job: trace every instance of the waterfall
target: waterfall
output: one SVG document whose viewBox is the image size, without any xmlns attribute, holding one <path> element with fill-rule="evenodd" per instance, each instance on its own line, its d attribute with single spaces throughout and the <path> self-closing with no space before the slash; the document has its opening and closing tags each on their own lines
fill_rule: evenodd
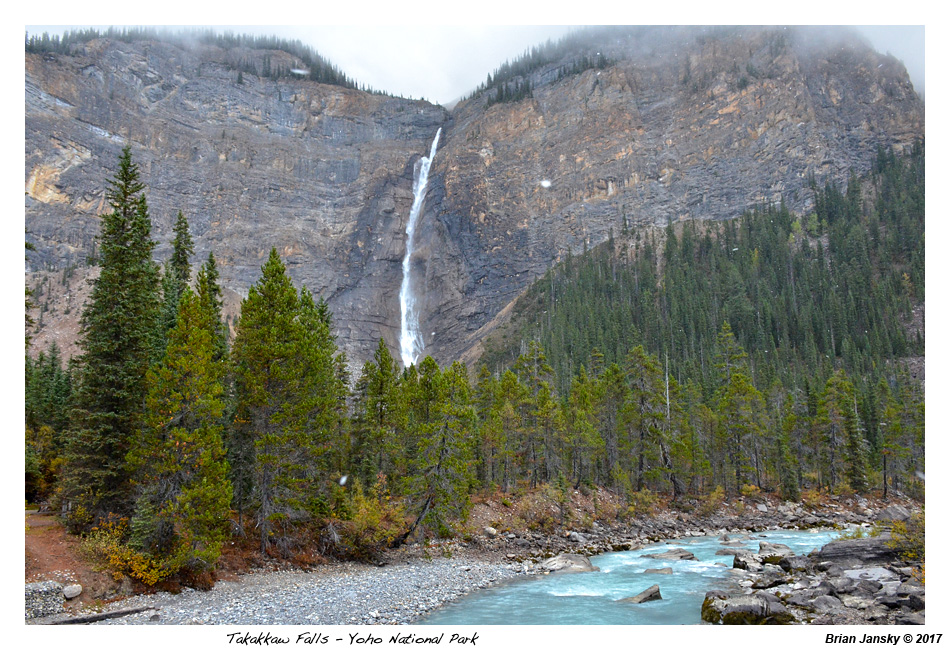
<svg viewBox="0 0 950 650">
<path fill-rule="evenodd" d="M 417 308 L 417 299 L 413 291 L 411 277 L 411 258 L 414 248 L 414 231 L 425 199 L 429 169 L 435 154 L 441 132 L 439 128 L 432 143 L 428 157 L 423 157 L 416 163 L 413 186 L 413 201 L 406 229 L 406 250 L 402 265 L 403 275 L 400 291 L 401 323 L 400 346 L 403 366 L 408 367 L 415 362 L 424 346 Z"/>
</svg>

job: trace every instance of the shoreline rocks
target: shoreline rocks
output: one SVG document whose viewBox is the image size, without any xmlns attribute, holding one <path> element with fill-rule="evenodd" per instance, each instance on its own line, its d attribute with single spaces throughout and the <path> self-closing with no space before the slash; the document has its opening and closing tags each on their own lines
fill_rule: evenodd
<svg viewBox="0 0 950 650">
<path fill-rule="evenodd" d="M 773 553 L 780 549 L 761 543 L 760 554 L 738 553 L 733 566 L 738 570 L 737 585 L 746 589 L 741 593 L 727 593 L 720 590 L 707 592 L 702 608 L 702 618 L 705 622 L 727 624 L 768 624 L 791 623 L 828 624 L 923 624 L 925 605 L 924 587 L 916 578 L 914 568 L 901 561 L 890 544 L 890 535 L 885 533 L 876 537 L 836 540 L 806 557 L 785 552 L 777 562 L 765 562 L 777 556 L 762 556 L 761 551 Z"/>
<path fill-rule="evenodd" d="M 163 592 L 135 596 L 107 605 L 102 613 L 129 611 L 129 615 L 93 622 L 97 625 L 391 625 L 410 624 L 439 607 L 476 590 L 501 584 L 525 572 L 522 566 L 465 558 L 434 558 L 430 560 L 414 558 L 400 560 L 381 566 L 346 563 L 322 566 L 310 571 L 271 571 L 248 574 L 235 581 L 220 581 L 209 592 L 187 588 L 178 594 Z M 32 624 L 48 624 L 69 620 L 61 605 L 58 612 L 51 611 L 26 622 Z M 61 588 L 57 594 L 61 603 L 63 598 Z"/>
<path fill-rule="evenodd" d="M 675 548 L 661 553 L 649 554 L 644 554 L 643 557 L 654 559 L 667 560 L 672 560 L 676 561 L 681 560 L 697 560 L 694 554 L 681 548 Z"/>
<path fill-rule="evenodd" d="M 786 624 L 792 622 L 793 617 L 777 597 L 767 593 L 760 593 L 749 595 L 730 596 L 722 591 L 711 591 L 706 594 L 702 607 L 702 620 L 709 623 L 718 623 L 730 625 L 747 624 Z"/>
</svg>

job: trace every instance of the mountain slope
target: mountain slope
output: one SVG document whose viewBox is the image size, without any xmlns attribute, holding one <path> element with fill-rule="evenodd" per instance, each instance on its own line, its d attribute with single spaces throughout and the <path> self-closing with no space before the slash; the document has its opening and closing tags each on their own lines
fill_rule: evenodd
<svg viewBox="0 0 950 650">
<path fill-rule="evenodd" d="M 923 108 L 898 61 L 879 55 L 848 33 L 833 33 L 824 41 L 807 29 L 656 28 L 606 31 L 603 45 L 610 65 L 557 81 L 559 67 L 570 65 L 570 59 L 532 71 L 533 98 L 483 107 L 484 95 L 459 105 L 435 166 L 432 192 L 442 199 L 433 213 L 462 258 L 449 268 L 464 279 L 464 290 L 430 306 L 433 330 L 452 322 L 460 332 L 437 339 L 435 349 L 452 358 L 482 337 L 478 329 L 567 251 L 580 252 L 628 226 L 694 219 L 734 218 L 757 204 L 784 201 L 797 212 L 810 204 L 809 178 L 845 182 L 850 171 L 868 171 L 880 143 L 902 152 L 923 134 Z M 438 264 L 429 277 L 433 285 L 448 274 Z"/>
</svg>

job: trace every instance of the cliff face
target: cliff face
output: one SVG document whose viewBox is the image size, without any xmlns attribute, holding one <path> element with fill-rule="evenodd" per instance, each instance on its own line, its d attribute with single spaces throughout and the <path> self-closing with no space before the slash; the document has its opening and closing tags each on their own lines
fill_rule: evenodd
<svg viewBox="0 0 950 650">
<path fill-rule="evenodd" d="M 121 148 L 128 141 L 143 175 L 160 259 L 168 256 L 172 222 L 179 208 L 188 217 L 196 244 L 195 266 L 214 251 L 229 298 L 229 312 L 234 313 L 273 245 L 280 251 L 295 281 L 328 298 L 336 316 L 340 339 L 351 353 L 374 347 L 380 336 L 395 344 L 399 327 L 398 290 L 404 246 L 404 221 L 411 204 L 412 162 L 427 146 L 446 113 L 429 103 L 390 98 L 301 80 L 270 80 L 243 73 L 241 80 L 228 63 L 255 53 L 204 47 L 186 50 L 165 44 L 92 41 L 80 56 L 26 55 L 26 220 L 39 252 L 30 258 L 34 269 L 79 264 L 93 249 L 100 214 L 108 210 L 104 196 Z"/>
<path fill-rule="evenodd" d="M 167 257 L 174 215 L 180 208 L 189 218 L 196 243 L 196 266 L 213 250 L 234 311 L 273 245 L 281 252 L 295 281 L 328 298 L 342 343 L 354 362 L 368 358 L 381 335 L 396 353 L 400 322 L 398 297 L 414 166 L 442 125 L 441 145 L 433 165 L 412 268 L 420 288 L 426 352 L 442 362 L 451 361 L 477 342 L 492 319 L 557 258 L 604 240 L 611 230 L 686 218 L 731 218 L 757 202 L 785 199 L 795 210 L 807 208 L 809 176 L 845 182 L 849 169 L 867 170 L 879 144 L 901 148 L 924 134 L 924 112 L 901 64 L 847 38 L 811 43 L 811 31 L 685 28 L 610 32 L 602 47 L 611 65 L 556 80 L 564 60 L 532 71 L 533 98 L 485 107 L 485 96 L 461 103 L 451 113 L 425 102 L 396 99 L 299 80 L 267 80 L 245 73 L 241 84 L 229 64 L 260 53 L 203 47 L 187 50 L 165 44 L 92 41 L 77 56 L 26 55 L 26 225 L 38 251 L 30 257 L 29 271 L 80 264 L 92 250 L 108 180 L 122 146 L 129 141 L 146 185 L 160 258 Z"/>
</svg>

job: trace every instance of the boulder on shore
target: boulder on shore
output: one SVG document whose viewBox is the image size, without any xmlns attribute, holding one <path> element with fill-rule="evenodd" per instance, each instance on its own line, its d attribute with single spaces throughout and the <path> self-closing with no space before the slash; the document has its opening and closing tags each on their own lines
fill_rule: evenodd
<svg viewBox="0 0 950 650">
<path fill-rule="evenodd" d="M 789 546 L 780 543 L 760 542 L 758 553 L 763 556 L 769 556 L 778 555 L 785 556 L 794 554 L 792 550 Z"/>
<path fill-rule="evenodd" d="M 870 563 L 878 564 L 885 563 L 895 560 L 897 556 L 897 551 L 889 545 L 891 538 L 890 533 L 884 533 L 878 536 L 856 539 L 847 539 L 832 541 L 821 548 L 815 555 L 816 561 L 852 566 Z"/>
<path fill-rule="evenodd" d="M 762 569 L 762 559 L 759 555 L 741 551 L 735 554 L 733 564 L 733 568 L 751 571 L 756 571 Z"/>
<path fill-rule="evenodd" d="M 892 504 L 877 514 L 876 519 L 878 521 L 907 521 L 911 516 L 910 511 L 898 504 Z"/>
<path fill-rule="evenodd" d="M 814 567 L 814 562 L 809 558 L 805 556 L 791 555 L 782 558 L 778 563 L 781 568 L 787 572 L 806 572 L 811 571 Z"/>
<path fill-rule="evenodd" d="M 775 595 L 761 592 L 751 595 L 730 596 L 720 591 L 711 591 L 706 594 L 702 607 L 702 619 L 707 622 L 716 624 L 739 625 L 788 624 L 794 620 L 792 615 Z"/>
</svg>

